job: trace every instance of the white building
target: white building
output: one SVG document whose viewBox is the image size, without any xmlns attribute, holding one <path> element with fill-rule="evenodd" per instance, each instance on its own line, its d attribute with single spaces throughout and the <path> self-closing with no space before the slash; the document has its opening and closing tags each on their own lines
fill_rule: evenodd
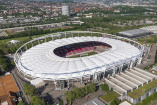
<svg viewBox="0 0 157 105">
<path fill-rule="evenodd" d="M 70 6 L 62 6 L 62 15 L 70 16 Z"/>
</svg>

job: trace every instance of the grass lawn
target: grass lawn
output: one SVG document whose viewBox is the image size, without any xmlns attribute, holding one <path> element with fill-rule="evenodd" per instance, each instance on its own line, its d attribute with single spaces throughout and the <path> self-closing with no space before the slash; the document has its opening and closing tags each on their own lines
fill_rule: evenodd
<svg viewBox="0 0 157 105">
<path fill-rule="evenodd" d="M 5 44 L 10 41 L 12 40 L 16 40 L 23 41 L 30 38 L 28 37 L 30 36 L 27 36 L 25 37 L 14 38 L 8 39 L 0 40 L 0 44 Z M 45 35 L 49 35 L 47 34 L 41 34 L 39 35 L 35 35 L 31 37 L 34 38 L 40 37 Z M 51 34 L 50 32 L 49 34 Z"/>
<path fill-rule="evenodd" d="M 145 86 L 140 87 L 137 89 L 127 94 L 129 96 L 133 98 L 134 99 L 136 99 L 145 94 L 146 90 L 147 92 L 149 88 L 150 89 L 156 86 L 157 84 L 157 80 L 153 80 L 152 82 L 148 82 L 150 83 L 143 85 Z"/>
<path fill-rule="evenodd" d="M 111 92 L 105 95 L 100 97 L 101 98 L 106 102 L 109 102 L 120 96 L 121 95 L 114 91 Z"/>
<path fill-rule="evenodd" d="M 143 42 L 145 42 L 153 44 L 157 42 L 157 36 L 155 35 L 151 35 L 151 36 L 138 39 L 138 41 Z"/>
<path fill-rule="evenodd" d="M 78 55 L 73 56 L 69 57 L 66 58 L 75 58 L 88 56 L 98 54 L 95 52 L 90 52 L 86 55 L 81 55 L 80 57 L 80 54 Z"/>
</svg>

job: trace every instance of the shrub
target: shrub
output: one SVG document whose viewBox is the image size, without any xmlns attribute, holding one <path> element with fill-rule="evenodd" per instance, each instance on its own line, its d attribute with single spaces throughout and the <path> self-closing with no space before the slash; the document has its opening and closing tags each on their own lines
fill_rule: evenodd
<svg viewBox="0 0 157 105">
<path fill-rule="evenodd" d="M 117 98 L 115 99 L 112 101 L 111 101 L 110 105 L 119 105 L 120 103 L 120 102 Z"/>
</svg>

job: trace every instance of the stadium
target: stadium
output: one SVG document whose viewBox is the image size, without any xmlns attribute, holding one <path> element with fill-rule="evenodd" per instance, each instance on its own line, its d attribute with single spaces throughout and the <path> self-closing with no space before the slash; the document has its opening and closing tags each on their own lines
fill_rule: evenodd
<svg viewBox="0 0 157 105">
<path fill-rule="evenodd" d="M 55 84 L 55 88 L 60 88 L 62 89 L 68 87 L 71 83 L 76 82 L 82 83 L 99 81 L 101 79 L 110 76 L 112 76 L 123 71 L 128 68 L 131 68 L 141 63 L 143 51 L 143 46 L 139 43 L 134 41 L 127 38 L 109 34 L 97 32 L 83 31 L 69 31 L 67 32 L 62 32 L 51 34 L 34 39 L 26 43 L 19 48 L 16 52 L 14 56 L 14 60 L 19 74 L 29 81 L 35 79 L 39 78 L 45 81 L 50 81 Z"/>
</svg>

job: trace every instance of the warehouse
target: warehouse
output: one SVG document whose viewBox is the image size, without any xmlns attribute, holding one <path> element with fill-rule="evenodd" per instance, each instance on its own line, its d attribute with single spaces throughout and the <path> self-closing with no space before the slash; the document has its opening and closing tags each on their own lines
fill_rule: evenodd
<svg viewBox="0 0 157 105">
<path fill-rule="evenodd" d="M 134 30 L 130 30 L 118 32 L 118 34 L 125 37 L 132 38 L 139 37 L 152 34 L 153 33 L 147 30 L 139 29 L 132 29 Z"/>
</svg>

